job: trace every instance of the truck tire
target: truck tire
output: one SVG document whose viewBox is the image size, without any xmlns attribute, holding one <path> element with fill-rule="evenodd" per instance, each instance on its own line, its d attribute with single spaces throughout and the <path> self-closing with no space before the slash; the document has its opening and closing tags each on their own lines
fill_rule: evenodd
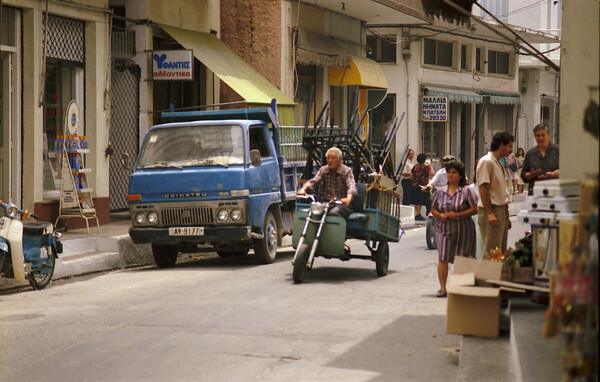
<svg viewBox="0 0 600 382">
<path fill-rule="evenodd" d="M 167 245 L 156 245 L 152 244 L 152 251 L 155 262 L 158 267 L 162 268 L 166 268 L 171 267 L 176 263 L 177 257 L 178 252 L 176 247 Z"/>
<path fill-rule="evenodd" d="M 262 239 L 254 239 L 253 243 L 256 259 L 259 264 L 269 264 L 274 262 L 276 255 L 278 244 L 278 239 L 277 224 L 272 212 L 267 212 L 265 220 Z"/>
</svg>

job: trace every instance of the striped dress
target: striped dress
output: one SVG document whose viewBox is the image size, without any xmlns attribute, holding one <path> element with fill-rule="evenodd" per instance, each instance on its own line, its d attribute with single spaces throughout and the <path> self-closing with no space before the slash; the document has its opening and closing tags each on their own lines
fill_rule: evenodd
<svg viewBox="0 0 600 382">
<path fill-rule="evenodd" d="M 436 240 L 440 262 L 441 260 L 453 263 L 455 256 L 476 257 L 476 232 L 474 222 L 470 216 L 459 219 L 447 219 L 444 223 L 438 218 L 436 226 Z M 467 186 L 458 188 L 454 195 L 450 196 L 447 185 L 436 191 L 432 201 L 432 207 L 435 207 L 440 213 L 459 212 L 465 211 L 470 207 L 477 204 L 478 198 L 473 189 Z"/>
</svg>

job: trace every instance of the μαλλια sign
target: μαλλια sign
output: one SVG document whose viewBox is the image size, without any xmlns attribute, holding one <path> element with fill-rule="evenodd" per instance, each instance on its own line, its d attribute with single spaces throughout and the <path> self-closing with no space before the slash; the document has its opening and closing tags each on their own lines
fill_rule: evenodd
<svg viewBox="0 0 600 382">
<path fill-rule="evenodd" d="M 435 122 L 446 122 L 448 119 L 448 98 L 445 96 L 423 96 L 422 107 L 422 121 Z"/>
</svg>

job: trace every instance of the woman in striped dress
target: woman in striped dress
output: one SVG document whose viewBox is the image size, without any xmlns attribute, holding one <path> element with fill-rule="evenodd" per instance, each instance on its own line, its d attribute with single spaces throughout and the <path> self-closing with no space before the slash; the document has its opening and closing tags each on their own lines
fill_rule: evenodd
<svg viewBox="0 0 600 382">
<path fill-rule="evenodd" d="M 471 217 L 477 213 L 477 196 L 471 188 L 466 186 L 465 165 L 458 161 L 450 161 L 446 166 L 448 181 L 448 185 L 438 189 L 433 197 L 431 211 L 438 220 L 436 227 L 436 241 L 439 255 L 438 270 L 438 275 L 441 288 L 437 293 L 437 297 L 447 297 L 446 284 L 448 274 L 448 263 L 453 263 L 455 256 L 476 257 L 476 232 L 474 223 Z"/>
</svg>

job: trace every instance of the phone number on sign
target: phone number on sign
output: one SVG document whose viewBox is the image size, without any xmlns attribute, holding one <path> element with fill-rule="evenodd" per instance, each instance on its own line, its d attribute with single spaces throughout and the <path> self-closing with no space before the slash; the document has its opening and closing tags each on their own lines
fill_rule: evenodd
<svg viewBox="0 0 600 382">
<path fill-rule="evenodd" d="M 427 115 L 423 117 L 423 121 L 433 121 L 446 122 L 447 120 L 447 119 L 446 115 Z"/>
</svg>

